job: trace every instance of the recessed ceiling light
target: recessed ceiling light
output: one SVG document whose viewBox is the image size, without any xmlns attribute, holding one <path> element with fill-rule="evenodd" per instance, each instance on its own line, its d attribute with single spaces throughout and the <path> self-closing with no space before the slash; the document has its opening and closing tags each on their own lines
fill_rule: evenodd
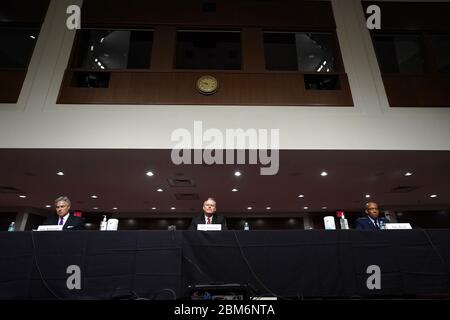
<svg viewBox="0 0 450 320">
<path fill-rule="evenodd" d="M 173 210 L 177 209 L 174 207 L 169 208 L 172 210 Z"/>
<path fill-rule="evenodd" d="M 322 209 L 324 209 L 324 210 L 328 208 L 325 206 L 323 206 Z"/>
<path fill-rule="evenodd" d="M 20 198 L 26 198 L 28 196 L 24 195 L 19 195 Z"/>
<path fill-rule="evenodd" d="M 155 207 L 150 208 L 153 210 L 154 210 L 158 209 Z"/>
<path fill-rule="evenodd" d="M 234 189 L 236 188 L 232 189 L 232 192 L 237 192 L 238 190 L 239 189 Z"/>
<path fill-rule="evenodd" d="M 93 207 L 93 210 L 98 210 L 100 208 L 97 207 Z"/>
<path fill-rule="evenodd" d="M 430 195 L 431 198 L 436 198 L 438 196 L 435 194 Z"/>
<path fill-rule="evenodd" d="M 310 209 L 308 208 L 310 207 L 306 206 L 302 208 L 305 210 Z"/>
<path fill-rule="evenodd" d="M 36 39 L 36 38 L 34 35 L 30 35 L 31 40 L 32 39 Z"/>
<path fill-rule="evenodd" d="M 163 192 L 163 189 L 160 188 L 155 191 L 159 192 Z"/>
<path fill-rule="evenodd" d="M 266 210 L 271 210 L 271 207 L 269 205 L 267 208 L 266 206 Z"/>
<path fill-rule="evenodd" d="M 305 196 L 302 194 L 301 194 L 297 197 L 302 198 Z"/>
<path fill-rule="evenodd" d="M 51 208 L 51 205 L 47 205 L 44 207 L 48 208 Z"/>
<path fill-rule="evenodd" d="M 64 172 L 60 171 L 56 173 L 58 176 L 64 176 Z"/>
<path fill-rule="evenodd" d="M 114 210 L 118 210 L 118 208 L 116 207 L 111 208 Z"/>
<path fill-rule="evenodd" d="M 248 208 L 247 206 L 247 210 L 252 210 L 253 208 L 249 206 Z"/>
<path fill-rule="evenodd" d="M 239 171 L 237 171 L 233 174 L 236 176 L 241 176 L 241 172 Z"/>
<path fill-rule="evenodd" d="M 408 176 L 410 176 L 414 173 L 410 172 L 407 172 L 403 175 Z"/>
<path fill-rule="evenodd" d="M 323 173 L 322 171 L 320 175 L 323 177 L 328 175 L 329 174 L 325 171 L 323 171 Z"/>
<path fill-rule="evenodd" d="M 371 197 L 370 194 L 366 194 L 365 197 L 366 198 L 370 198 Z"/>
<path fill-rule="evenodd" d="M 96 199 L 99 197 L 96 195 L 91 195 L 91 198 Z"/>
<path fill-rule="evenodd" d="M 145 175 L 149 176 L 153 176 L 154 175 L 152 171 L 149 171 L 145 173 L 147 174 Z"/>
</svg>

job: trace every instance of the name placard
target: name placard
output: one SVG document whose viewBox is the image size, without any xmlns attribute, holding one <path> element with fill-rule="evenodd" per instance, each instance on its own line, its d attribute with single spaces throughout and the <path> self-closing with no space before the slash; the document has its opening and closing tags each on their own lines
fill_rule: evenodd
<svg viewBox="0 0 450 320">
<path fill-rule="evenodd" d="M 39 225 L 37 231 L 61 231 L 63 230 L 63 226 L 61 225 Z"/>
<path fill-rule="evenodd" d="M 386 223 L 385 226 L 386 229 L 389 230 L 397 230 L 408 229 L 412 229 L 410 223 Z"/>
<path fill-rule="evenodd" d="M 222 229 L 222 225 L 220 224 L 198 224 L 197 226 L 197 230 L 204 231 L 221 231 Z"/>
</svg>

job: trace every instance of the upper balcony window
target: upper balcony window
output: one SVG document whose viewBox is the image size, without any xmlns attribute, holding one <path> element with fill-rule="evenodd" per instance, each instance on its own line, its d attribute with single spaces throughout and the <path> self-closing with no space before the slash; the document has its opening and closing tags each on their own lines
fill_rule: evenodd
<svg viewBox="0 0 450 320">
<path fill-rule="evenodd" d="M 177 30 L 176 55 L 176 60 L 175 65 L 177 69 L 204 69 L 227 70 L 241 70 L 241 37 L 239 31 L 210 31 L 188 30 Z"/>
<path fill-rule="evenodd" d="M 336 60 L 336 43 L 333 33 L 313 32 L 264 32 L 264 43 L 266 67 L 267 70 L 281 70 L 320 73 L 334 72 L 338 71 Z"/>
<path fill-rule="evenodd" d="M 437 34 L 432 36 L 432 42 L 434 49 L 436 53 L 436 65 L 438 72 L 450 74 L 450 34 Z"/>
<path fill-rule="evenodd" d="M 380 67 L 382 73 L 394 73 L 409 74 L 413 73 L 417 74 L 424 73 L 424 58 L 421 45 L 421 40 L 420 35 L 414 34 L 392 34 L 388 35 L 382 34 L 373 35 L 374 45 Z"/>
<path fill-rule="evenodd" d="M 26 69 L 30 61 L 39 32 L 39 28 L 0 28 L 0 40 L 1 44 L 0 49 L 0 68 L 7 69 L 11 68 L 14 69 Z"/>
<path fill-rule="evenodd" d="M 153 30 L 115 30 L 93 29 L 82 29 L 78 35 L 78 41 L 72 66 L 73 68 L 101 70 L 120 69 L 146 69 L 150 68 L 151 55 L 153 39 Z"/>
</svg>

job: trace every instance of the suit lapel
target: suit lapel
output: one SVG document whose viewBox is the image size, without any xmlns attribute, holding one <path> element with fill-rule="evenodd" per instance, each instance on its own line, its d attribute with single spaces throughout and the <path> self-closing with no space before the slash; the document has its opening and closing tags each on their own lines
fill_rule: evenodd
<svg viewBox="0 0 450 320">
<path fill-rule="evenodd" d="M 72 216 L 69 212 L 68 220 L 67 218 L 67 220 L 63 227 L 63 229 L 67 229 L 67 226 L 69 226 L 71 222 Z"/>
</svg>

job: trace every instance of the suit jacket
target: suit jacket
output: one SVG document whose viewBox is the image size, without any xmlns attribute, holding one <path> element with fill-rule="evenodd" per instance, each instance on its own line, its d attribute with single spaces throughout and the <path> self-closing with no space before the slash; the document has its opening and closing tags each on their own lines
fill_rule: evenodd
<svg viewBox="0 0 450 320">
<path fill-rule="evenodd" d="M 74 216 L 73 215 L 69 213 L 69 216 L 66 222 L 63 227 L 63 230 L 85 230 L 85 222 L 83 218 Z M 59 220 L 59 216 L 55 215 L 54 216 L 48 217 L 44 223 L 44 225 L 58 225 Z"/>
<path fill-rule="evenodd" d="M 225 217 L 220 215 L 214 214 L 213 214 L 211 222 L 211 224 L 221 224 L 222 226 L 222 230 L 228 230 Z M 192 219 L 191 224 L 189 228 L 189 230 L 197 230 L 197 225 L 200 224 L 204 224 L 206 223 L 204 214 L 200 215 L 202 216 L 195 217 Z"/>
<path fill-rule="evenodd" d="M 357 219 L 355 225 L 355 229 L 360 230 L 378 230 L 380 229 L 376 228 L 372 222 L 369 217 L 365 216 L 367 217 L 361 217 Z M 384 223 L 388 223 L 390 222 L 387 218 L 383 217 L 379 217 L 376 219 L 378 222 L 383 221 Z"/>
</svg>

